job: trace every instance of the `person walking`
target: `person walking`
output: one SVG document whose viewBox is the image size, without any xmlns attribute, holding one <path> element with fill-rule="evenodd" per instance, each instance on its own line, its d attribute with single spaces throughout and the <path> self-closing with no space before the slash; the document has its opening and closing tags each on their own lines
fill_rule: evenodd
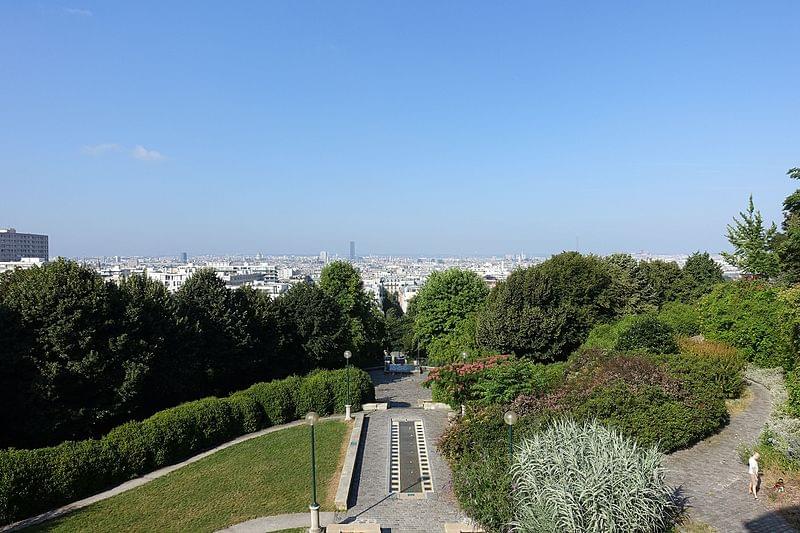
<svg viewBox="0 0 800 533">
<path fill-rule="evenodd" d="M 752 494 L 757 501 L 758 497 L 757 494 L 759 482 L 759 466 L 758 461 L 760 458 L 760 454 L 756 451 L 751 457 L 750 455 L 748 462 L 749 466 L 748 471 L 750 478 L 748 492 L 748 494 Z"/>
</svg>

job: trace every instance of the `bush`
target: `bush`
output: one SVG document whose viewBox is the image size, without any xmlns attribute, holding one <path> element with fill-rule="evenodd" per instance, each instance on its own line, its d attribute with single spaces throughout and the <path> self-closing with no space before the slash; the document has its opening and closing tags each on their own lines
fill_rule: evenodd
<svg viewBox="0 0 800 533">
<path fill-rule="evenodd" d="M 654 315 L 646 314 L 637 316 L 629 323 L 621 327 L 615 348 L 622 351 L 640 351 L 657 354 L 678 352 L 678 346 L 675 340 L 673 328 L 660 320 Z"/>
<path fill-rule="evenodd" d="M 785 379 L 785 385 L 787 393 L 787 397 L 786 408 L 789 413 L 796 417 L 800 417 L 800 372 L 797 370 L 787 373 Z"/>
<path fill-rule="evenodd" d="M 717 285 L 710 293 L 699 300 L 698 307 L 700 314 L 701 333 L 708 339 L 722 341 L 741 350 L 745 358 L 758 366 L 771 368 L 781 366 L 787 369 L 793 368 L 795 358 L 791 346 L 791 340 L 785 315 L 789 312 L 787 302 L 780 298 L 777 289 L 758 282 L 738 281 Z"/>
<path fill-rule="evenodd" d="M 704 376 L 719 386 L 725 398 L 734 399 L 740 396 L 744 388 L 743 373 L 747 362 L 737 349 L 720 342 L 682 338 L 678 340 L 681 353 L 692 357 L 672 359 L 665 359 L 668 365 L 677 370 L 682 365 L 692 365 L 696 367 L 692 374 L 696 376 Z"/>
<path fill-rule="evenodd" d="M 658 314 L 659 320 L 673 328 L 676 335 L 683 336 L 693 336 L 700 333 L 700 313 L 695 305 L 678 302 L 668 302 L 663 305 Z"/>
<path fill-rule="evenodd" d="M 596 422 L 577 423 L 568 419 L 555 422 L 545 430 L 522 441 L 516 450 L 511 471 L 514 485 L 515 528 L 520 531 L 552 531 L 561 530 L 589 532 L 624 531 L 656 532 L 669 529 L 676 515 L 676 508 L 672 498 L 672 489 L 666 483 L 663 455 L 654 448 L 642 449 L 632 440 Z"/>
<path fill-rule="evenodd" d="M 294 377 L 268 383 L 261 383 L 222 399 L 212 397 L 186 403 L 159 412 L 144 420 L 129 422 L 115 428 L 102 439 L 63 443 L 55 447 L 26 450 L 0 450 L 0 525 L 61 505 L 107 488 L 111 484 L 133 478 L 158 468 L 178 462 L 194 454 L 246 433 L 296 418 L 314 408 L 323 416 L 339 410 L 343 397 L 336 395 L 346 386 L 344 370 L 317 371 L 304 378 Z M 374 387 L 365 371 L 353 368 L 351 372 L 353 403 L 358 409 L 363 402 L 374 401 Z"/>
</svg>

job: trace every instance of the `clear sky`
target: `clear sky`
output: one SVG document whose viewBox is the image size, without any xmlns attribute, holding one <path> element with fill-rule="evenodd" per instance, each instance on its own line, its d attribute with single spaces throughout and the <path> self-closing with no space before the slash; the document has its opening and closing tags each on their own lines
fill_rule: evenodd
<svg viewBox="0 0 800 533">
<path fill-rule="evenodd" d="M 347 253 L 349 240 L 356 240 L 359 254 L 454 254 L 549 253 L 574 248 L 577 236 L 581 251 L 717 252 L 726 248 L 724 226 L 745 205 L 750 192 L 767 219 L 779 219 L 781 199 L 798 185 L 785 178 L 786 169 L 800 165 L 800 1 L 627 2 L 305 1 L 267 2 L 58 2 L 21 0 L 0 2 L 0 225 L 51 235 L 51 253 L 70 256 L 199 253 Z"/>
</svg>

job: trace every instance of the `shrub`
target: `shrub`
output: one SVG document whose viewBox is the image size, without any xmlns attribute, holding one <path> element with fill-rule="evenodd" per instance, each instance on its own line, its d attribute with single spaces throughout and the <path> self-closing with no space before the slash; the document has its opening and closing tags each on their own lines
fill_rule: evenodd
<svg viewBox="0 0 800 533">
<path fill-rule="evenodd" d="M 0 452 L 0 524 L 10 522 L 63 504 L 102 490 L 113 483 L 133 478 L 155 469 L 174 463 L 240 435 L 293 419 L 314 408 L 323 416 L 340 410 L 336 392 L 346 386 L 344 370 L 317 371 L 304 378 L 294 377 L 269 383 L 261 383 L 225 398 L 205 398 L 161 411 L 144 420 L 128 422 L 113 429 L 103 439 L 64 443 L 55 447 L 26 450 L 8 449 Z M 359 406 L 366 401 L 374 401 L 374 388 L 367 373 L 359 369 L 351 369 L 353 404 Z"/>
<path fill-rule="evenodd" d="M 233 409 L 233 414 L 238 426 L 238 433 L 250 433 L 258 430 L 265 426 L 266 418 L 265 414 L 258 402 L 251 396 L 242 391 L 240 391 L 228 397 L 227 402 Z"/>
<path fill-rule="evenodd" d="M 682 354 L 689 355 L 694 357 L 666 360 L 667 364 L 676 369 L 681 365 L 692 364 L 696 366 L 694 375 L 707 377 L 720 387 L 725 397 L 730 399 L 739 398 L 744 388 L 743 372 L 746 366 L 746 361 L 738 350 L 724 343 L 705 340 L 698 340 L 690 338 L 679 338 L 678 343 Z"/>
<path fill-rule="evenodd" d="M 673 328 L 676 335 L 683 336 L 693 336 L 700 333 L 700 315 L 696 305 L 678 302 L 666 302 L 660 310 L 658 314 L 659 320 Z"/>
<path fill-rule="evenodd" d="M 303 378 L 294 376 L 281 380 L 277 380 L 266 383 L 258 383 L 241 392 L 251 397 L 258 403 L 264 413 L 267 425 L 277 425 L 285 423 L 298 417 L 298 411 L 295 396 L 300 387 Z"/>
<path fill-rule="evenodd" d="M 568 419 L 555 422 L 545 430 L 526 439 L 517 446 L 511 471 L 514 485 L 515 529 L 519 531 L 553 531 L 560 530 L 593 532 L 620 531 L 658 532 L 668 529 L 677 513 L 670 488 L 666 482 L 663 455 L 654 448 L 642 449 L 632 440 L 596 422 L 577 423 Z"/>
<path fill-rule="evenodd" d="M 297 407 L 298 405 L 298 414 L 313 411 L 317 412 L 321 417 L 332 413 L 334 409 L 334 396 L 330 381 L 326 372 L 316 371 L 305 378 L 300 386 Z"/>
<path fill-rule="evenodd" d="M 796 417 L 800 417 L 800 373 L 798 370 L 794 370 L 786 374 L 785 381 L 785 385 L 787 393 L 787 397 L 786 408 L 789 413 Z"/>
<path fill-rule="evenodd" d="M 674 337 L 674 331 L 672 327 L 661 321 L 654 315 L 650 314 L 635 316 L 631 322 L 621 327 L 615 348 L 622 351 L 642 351 L 655 354 L 664 353 L 678 353 L 678 347 Z"/>
<path fill-rule="evenodd" d="M 786 322 L 787 304 L 784 300 L 779 298 L 777 289 L 758 282 L 744 281 L 719 284 L 710 293 L 699 300 L 698 307 L 700 314 L 701 333 L 708 339 L 722 341 L 740 349 L 747 360 L 761 367 L 772 367 L 781 366 L 790 370 L 794 364 L 794 355 L 791 348 L 791 341 Z"/>
<path fill-rule="evenodd" d="M 326 371 L 328 382 L 333 395 L 334 405 L 334 412 L 345 412 L 345 406 L 349 403 L 353 411 L 357 411 L 361 409 L 363 403 L 374 402 L 374 387 L 368 373 L 361 369 L 353 366 L 348 369 L 342 369 Z M 348 397 L 348 375 L 349 373 L 350 391 L 350 396 Z"/>
</svg>

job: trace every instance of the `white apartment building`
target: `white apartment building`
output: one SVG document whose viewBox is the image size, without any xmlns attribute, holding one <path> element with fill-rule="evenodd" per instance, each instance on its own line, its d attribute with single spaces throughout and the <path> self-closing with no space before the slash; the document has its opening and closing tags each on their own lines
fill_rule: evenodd
<svg viewBox="0 0 800 533">
<path fill-rule="evenodd" d="M 0 262 L 0 275 L 4 272 L 20 269 L 27 269 L 36 266 L 41 266 L 46 263 L 39 258 L 24 257 L 18 261 L 4 261 Z"/>
</svg>

